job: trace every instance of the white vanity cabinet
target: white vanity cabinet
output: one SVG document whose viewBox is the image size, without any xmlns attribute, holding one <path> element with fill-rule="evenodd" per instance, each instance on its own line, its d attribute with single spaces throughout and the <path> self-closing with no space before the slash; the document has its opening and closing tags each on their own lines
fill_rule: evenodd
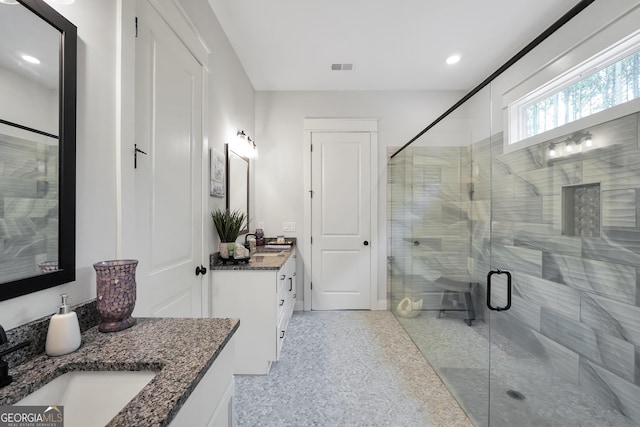
<svg viewBox="0 0 640 427">
<path fill-rule="evenodd" d="M 240 318 L 240 327 L 236 333 L 235 374 L 267 374 L 273 361 L 279 360 L 282 346 L 286 339 L 287 327 L 294 308 L 296 297 L 296 256 L 293 250 L 281 266 L 267 269 L 258 264 L 237 270 L 227 269 L 211 269 L 211 296 L 212 317 Z M 272 265 L 276 257 L 266 257 L 270 261 Z"/>
<path fill-rule="evenodd" d="M 190 427 L 195 426 L 218 427 L 226 427 L 235 425 L 234 417 L 233 400 L 235 392 L 235 384 L 233 375 L 235 343 L 235 335 L 230 340 L 205 374 L 170 424 L 170 427 Z"/>
</svg>

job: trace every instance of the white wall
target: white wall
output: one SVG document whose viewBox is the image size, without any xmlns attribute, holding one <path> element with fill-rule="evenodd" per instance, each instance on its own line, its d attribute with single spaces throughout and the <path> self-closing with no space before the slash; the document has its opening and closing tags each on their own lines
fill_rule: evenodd
<svg viewBox="0 0 640 427">
<path fill-rule="evenodd" d="M 256 180 L 255 185 L 255 222 L 264 222 L 265 234 L 269 236 L 280 234 L 298 237 L 301 250 L 307 237 L 303 235 L 304 203 L 309 202 L 307 189 L 303 188 L 303 119 L 312 117 L 379 118 L 378 180 L 376 184 L 378 193 L 378 264 L 378 301 L 386 302 L 386 177 L 387 147 L 400 147 L 464 95 L 460 92 L 400 91 L 318 92 L 299 91 L 285 92 L 256 92 L 256 140 L 259 156 L 255 163 Z M 283 233 L 282 221 L 296 221 L 296 233 Z M 303 295 L 304 283 L 298 279 L 298 296 Z M 302 257 L 306 264 L 306 254 L 302 253 Z"/>
<path fill-rule="evenodd" d="M 4 101 L 0 104 L 0 118 L 39 130 L 58 135 L 58 116 L 57 112 L 59 100 L 58 91 L 47 87 L 35 80 L 21 75 L 9 69 L 0 67 L 0 92 Z"/>
<path fill-rule="evenodd" d="M 241 64 L 208 3 L 201 0 L 179 0 L 180 4 L 191 19 L 211 53 L 209 62 L 210 72 L 208 79 L 208 112 L 205 122 L 208 127 L 208 146 L 224 154 L 224 144 L 234 138 L 239 129 L 243 129 L 250 136 L 254 137 L 254 104 L 255 92 Z M 219 240 L 209 216 L 204 223 L 204 230 L 206 237 L 205 254 L 216 252 Z M 207 196 L 208 200 L 208 213 L 216 207 L 225 208 L 226 199 Z M 251 197 L 249 217 L 253 217 L 255 203 Z M 250 194 L 255 194 L 252 187 Z"/>
<path fill-rule="evenodd" d="M 97 0 L 83 0 L 71 6 L 55 6 L 57 10 L 78 27 L 77 142 L 77 201 L 76 216 L 77 252 L 76 259 L 77 269 L 75 282 L 5 301 L 0 302 L 0 323 L 7 329 L 54 312 L 59 303 L 59 294 L 64 292 L 71 295 L 73 305 L 94 297 L 95 293 L 92 271 L 92 264 L 97 261 L 115 257 L 115 207 L 111 208 L 115 199 L 115 153 L 114 146 L 115 124 L 115 35 L 116 3 Z"/>
<path fill-rule="evenodd" d="M 56 9 L 78 27 L 77 179 L 76 278 L 75 282 L 5 301 L 0 302 L 0 324 L 8 329 L 52 313 L 57 309 L 60 293 L 67 293 L 73 298 L 71 302 L 77 304 L 95 297 L 95 275 L 92 265 L 96 262 L 117 257 L 119 236 L 117 205 L 118 199 L 118 141 L 126 132 L 119 135 L 117 80 L 120 76 L 118 42 L 120 6 L 129 11 L 131 0 L 106 1 L 100 0 L 80 0 L 69 6 L 56 5 Z M 211 73 L 207 98 L 209 106 L 205 121 L 208 128 L 208 138 L 202 143 L 223 150 L 223 144 L 228 135 L 241 128 L 252 134 L 254 121 L 254 91 L 207 2 L 195 0 L 180 0 L 180 4 L 189 15 L 212 53 L 210 64 Z M 209 219 L 205 218 L 205 230 L 208 234 L 207 244 L 213 245 L 214 239 Z M 224 206 L 224 199 L 213 199 L 206 195 L 209 206 L 217 205 Z M 124 80 L 131 81 L 133 76 L 122 76 Z M 130 111 L 130 106 L 124 106 L 124 111 Z M 132 27 L 127 21 L 128 30 Z"/>
</svg>

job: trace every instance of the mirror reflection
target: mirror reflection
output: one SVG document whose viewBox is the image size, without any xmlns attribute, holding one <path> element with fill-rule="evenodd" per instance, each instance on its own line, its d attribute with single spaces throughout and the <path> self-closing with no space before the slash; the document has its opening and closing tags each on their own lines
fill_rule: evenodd
<svg viewBox="0 0 640 427">
<path fill-rule="evenodd" d="M 227 207 L 230 211 L 239 210 L 249 215 L 249 159 L 236 153 L 227 146 L 226 150 L 227 158 Z M 249 220 L 247 220 L 247 227 L 240 232 L 242 233 L 248 233 L 249 229 Z"/>
<path fill-rule="evenodd" d="M 21 4 L 8 4 L 0 3 L 0 91 L 2 98 L 0 105 L 0 119 L 52 135 L 59 135 L 59 101 L 60 61 L 60 31 L 50 25 Z"/>
<path fill-rule="evenodd" d="M 0 1 L 0 129 L 0 301 L 74 280 L 75 276 L 75 91 L 77 31 L 74 25 L 41 0 L 20 0 L 16 2 Z"/>
</svg>

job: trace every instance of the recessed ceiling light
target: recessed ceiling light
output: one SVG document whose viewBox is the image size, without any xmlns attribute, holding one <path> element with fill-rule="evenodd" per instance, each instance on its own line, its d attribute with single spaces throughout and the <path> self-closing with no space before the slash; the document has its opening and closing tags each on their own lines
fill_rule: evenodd
<svg viewBox="0 0 640 427">
<path fill-rule="evenodd" d="M 28 55 L 21 55 L 22 59 L 30 63 L 35 64 L 40 64 L 40 60 L 32 56 Z"/>
<path fill-rule="evenodd" d="M 461 56 L 456 54 L 450 56 L 446 59 L 446 63 L 449 65 L 451 65 L 455 64 L 460 61 L 461 57 Z"/>
</svg>

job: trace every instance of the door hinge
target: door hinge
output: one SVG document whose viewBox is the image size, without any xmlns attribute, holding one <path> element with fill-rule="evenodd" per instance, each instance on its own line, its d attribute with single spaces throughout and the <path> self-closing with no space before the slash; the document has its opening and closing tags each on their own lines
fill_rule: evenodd
<svg viewBox="0 0 640 427">
<path fill-rule="evenodd" d="M 312 153 L 313 149 L 313 144 L 310 144 L 310 150 Z"/>
<path fill-rule="evenodd" d="M 310 289 L 314 288 L 313 287 L 312 281 L 310 284 Z"/>
<path fill-rule="evenodd" d="M 138 17 L 135 17 L 135 36 L 137 39 L 138 35 Z"/>
<path fill-rule="evenodd" d="M 313 195 L 314 191 L 313 190 L 309 190 L 310 197 L 313 198 Z"/>
<path fill-rule="evenodd" d="M 313 237 L 310 237 L 310 243 L 313 244 Z"/>
</svg>

